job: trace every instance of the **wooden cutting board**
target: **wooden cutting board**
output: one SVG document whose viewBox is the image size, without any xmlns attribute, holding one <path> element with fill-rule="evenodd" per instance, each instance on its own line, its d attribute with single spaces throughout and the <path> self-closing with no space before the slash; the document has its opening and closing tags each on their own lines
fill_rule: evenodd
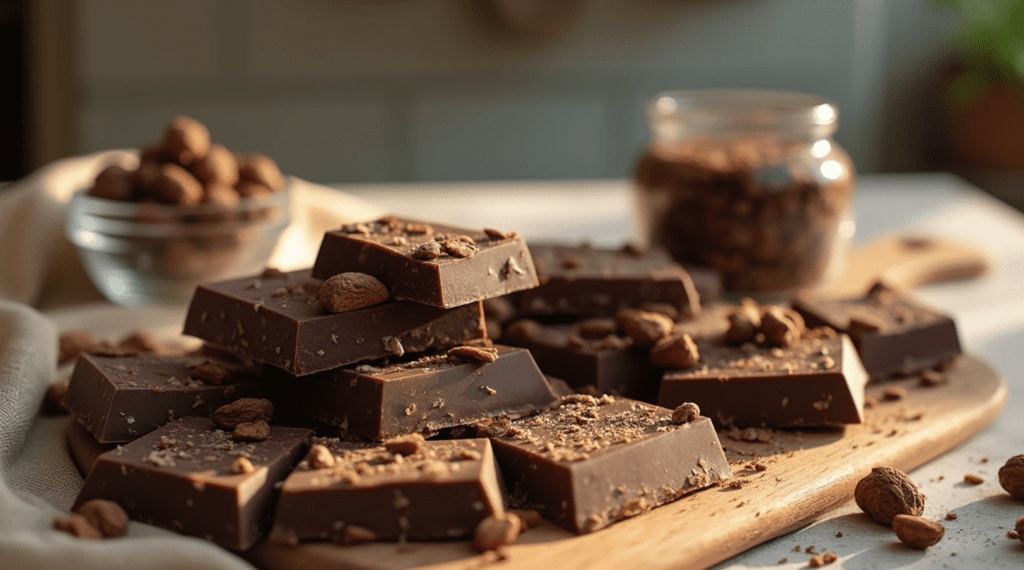
<svg viewBox="0 0 1024 570">
<path fill-rule="evenodd" d="M 948 374 L 949 384 L 921 388 L 913 378 L 867 388 L 879 403 L 867 410 L 865 424 L 837 429 L 801 430 L 762 430 L 748 433 L 760 441 L 746 441 L 747 432 L 719 432 L 739 488 L 719 487 L 704 490 L 592 534 L 576 536 L 547 522 L 523 534 L 499 566 L 509 569 L 562 568 L 611 569 L 627 568 L 704 569 L 768 540 L 804 526 L 822 514 L 851 500 L 856 482 L 879 464 L 909 471 L 937 457 L 981 430 L 997 417 L 1007 398 L 1006 382 L 998 372 L 976 357 L 964 356 Z M 989 264 L 981 250 L 937 239 L 889 236 L 853 250 L 845 276 L 821 292 L 835 296 L 860 295 L 878 278 L 901 290 L 942 281 L 975 277 L 986 272 Z M 346 547 L 317 543 L 289 547 L 260 542 L 245 557 L 265 570 L 366 569 L 470 569 L 496 563 L 495 556 L 476 553 L 467 542 L 415 543 L 403 546 L 385 543 Z M 906 388 L 907 396 L 899 401 L 883 401 L 881 390 L 894 386 Z"/>
</svg>

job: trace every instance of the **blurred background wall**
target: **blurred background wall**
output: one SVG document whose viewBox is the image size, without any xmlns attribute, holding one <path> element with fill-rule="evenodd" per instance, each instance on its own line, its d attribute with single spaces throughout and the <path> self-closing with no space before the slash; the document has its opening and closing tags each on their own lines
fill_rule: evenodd
<svg viewBox="0 0 1024 570">
<path fill-rule="evenodd" d="M 36 75 L 51 73 L 51 86 L 36 84 L 33 99 L 51 120 L 37 119 L 32 164 L 69 154 L 113 147 L 136 147 L 156 137 L 171 116 L 183 112 L 208 124 L 215 140 L 239 151 L 260 150 L 276 158 L 285 171 L 320 182 L 626 177 L 647 136 L 643 105 L 655 92 L 678 88 L 755 87 L 816 93 L 836 102 L 842 114 L 838 138 L 863 172 L 937 169 L 943 165 L 936 81 L 947 52 L 953 15 L 936 8 L 933 0 L 580 0 L 575 18 L 542 37 L 501 28 L 485 0 L 179 0 L 171 3 L 131 0 L 31 1 L 35 33 L 50 40 L 34 50 L 50 51 Z"/>
</svg>

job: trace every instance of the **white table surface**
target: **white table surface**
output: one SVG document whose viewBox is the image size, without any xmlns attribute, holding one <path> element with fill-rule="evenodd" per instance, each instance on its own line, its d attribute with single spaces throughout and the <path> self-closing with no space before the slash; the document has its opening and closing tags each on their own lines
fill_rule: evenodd
<svg viewBox="0 0 1024 570">
<path fill-rule="evenodd" d="M 910 474 L 927 497 L 925 515 L 939 520 L 948 512 L 958 513 L 956 521 L 943 521 L 947 528 L 945 540 L 924 552 L 899 545 L 890 529 L 868 521 L 852 503 L 825 515 L 812 525 L 754 548 L 716 567 L 720 569 L 769 568 L 805 568 L 810 555 L 794 552 L 792 547 L 814 545 L 818 552 L 835 551 L 840 560 L 828 568 L 861 569 L 930 568 L 1024 568 L 1024 543 L 1005 537 L 1017 517 L 1024 515 L 1024 501 L 1013 500 L 1000 488 L 995 474 L 1006 458 L 1024 451 L 1024 356 L 1024 216 L 954 177 L 942 174 L 861 176 L 856 203 L 857 241 L 865 241 L 886 232 L 934 233 L 981 246 L 991 254 L 995 269 L 987 276 L 972 281 L 927 287 L 916 292 L 922 300 L 955 316 L 965 349 L 985 358 L 1006 375 L 1011 387 L 1006 410 L 990 428 L 957 448 Z M 373 185 L 338 186 L 394 213 L 470 226 L 515 230 L 527 238 L 588 240 L 596 244 L 618 245 L 635 235 L 630 185 L 624 181 L 588 181 Z M 88 323 L 95 328 L 124 326 L 124 309 L 93 307 L 86 311 L 68 307 L 51 313 L 61 329 Z M 149 309 L 138 311 L 145 321 L 132 320 L 131 325 L 173 330 L 183 317 L 181 308 Z M 964 473 L 978 474 L 986 481 L 977 487 L 962 484 Z"/>
</svg>

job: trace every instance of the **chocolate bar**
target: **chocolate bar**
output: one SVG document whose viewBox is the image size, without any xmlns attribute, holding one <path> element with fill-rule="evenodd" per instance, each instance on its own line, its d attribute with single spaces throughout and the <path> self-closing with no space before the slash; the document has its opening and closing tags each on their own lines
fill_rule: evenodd
<svg viewBox="0 0 1024 570">
<path fill-rule="evenodd" d="M 712 267 L 686 263 L 680 264 L 690 276 L 698 294 L 701 306 L 704 307 L 716 303 L 720 300 L 722 292 L 722 278 L 720 273 Z"/>
<path fill-rule="evenodd" d="M 301 541 L 351 542 L 354 534 L 374 540 L 417 540 L 462 538 L 472 535 L 478 523 L 488 516 L 504 512 L 504 499 L 491 446 L 486 439 L 422 442 L 409 441 L 408 449 L 360 446 L 329 440 L 316 440 L 324 447 L 317 456 L 304 461 L 288 476 L 282 487 L 270 536 L 270 541 L 296 545 Z"/>
<path fill-rule="evenodd" d="M 264 376 L 265 386 L 286 413 L 292 413 L 349 430 L 377 441 L 412 432 L 428 432 L 474 422 L 501 414 L 519 414 L 532 412 L 554 402 L 556 397 L 527 350 L 496 345 L 493 349 L 494 362 L 473 361 L 442 353 L 423 357 L 411 361 L 377 365 L 364 364 L 297 378 L 278 370 L 266 370 Z"/>
<path fill-rule="evenodd" d="M 545 518 L 577 534 L 588 533 L 674 500 L 685 494 L 731 477 L 730 470 L 711 420 L 705 417 L 674 419 L 674 411 L 626 399 L 576 395 L 564 398 L 559 407 L 533 417 L 510 422 L 495 421 L 478 429 L 490 437 L 511 497 L 540 512 Z"/>
<path fill-rule="evenodd" d="M 818 426 L 862 423 L 864 390 L 868 377 L 849 338 L 828 329 L 817 329 L 807 333 L 793 346 L 786 348 L 757 346 L 751 343 L 735 346 L 712 342 L 697 342 L 700 358 L 698 365 L 691 369 L 664 372 L 657 404 L 669 408 L 688 402 L 696 403 L 704 414 L 714 419 L 722 426 Z"/>
<path fill-rule="evenodd" d="M 258 442 L 235 442 L 229 433 L 215 429 L 213 422 L 205 418 L 188 417 L 178 420 L 146 435 L 133 442 L 103 454 L 97 459 L 76 499 L 73 510 L 90 499 L 106 499 L 118 503 L 132 519 L 174 530 L 180 533 L 205 538 L 229 549 L 244 550 L 253 544 L 270 523 L 275 483 L 283 479 L 303 454 L 312 434 L 311 430 L 273 426 L 269 438 Z"/>
<path fill-rule="evenodd" d="M 320 282 L 311 278 L 308 270 L 287 273 L 275 271 L 258 276 L 199 286 L 194 295 L 186 317 L 184 333 L 198 337 L 232 352 L 285 370 L 294 375 L 306 375 L 361 361 L 452 346 L 485 337 L 482 309 L 479 301 L 450 310 L 407 301 L 392 301 L 373 306 L 335 314 L 324 312 L 316 298 Z"/>
<path fill-rule="evenodd" d="M 542 324 L 536 321 L 525 319 L 510 323 L 502 337 L 504 343 L 529 349 L 538 365 L 545 374 L 560 378 L 577 390 L 593 388 L 600 394 L 608 393 L 650 402 L 656 400 L 660 370 L 651 365 L 646 349 L 633 346 L 629 339 L 616 334 L 616 325 L 613 319 L 595 319 L 575 323 L 553 324 Z"/>
<path fill-rule="evenodd" d="M 689 274 L 662 249 L 653 249 L 642 252 L 630 247 L 619 249 L 605 249 L 588 246 L 566 246 L 551 244 L 530 244 L 541 286 L 523 292 L 520 301 L 520 314 L 524 316 L 558 315 L 580 317 L 613 315 L 620 309 L 630 307 L 636 308 L 646 303 L 662 303 L 671 307 L 680 315 L 696 314 L 700 309 L 699 297 Z"/>
<path fill-rule="evenodd" d="M 877 286 L 863 297 L 837 300 L 808 297 L 799 297 L 793 301 L 793 308 L 803 316 L 809 326 L 829 326 L 850 336 L 869 375 L 873 378 L 884 378 L 896 375 L 909 375 L 935 366 L 962 353 L 955 323 L 951 318 L 904 296 L 897 295 Z"/>
<path fill-rule="evenodd" d="M 150 354 L 115 356 L 102 356 L 95 354 L 82 354 L 77 361 L 63 402 L 79 422 L 89 430 L 100 443 L 116 443 L 130 441 L 180 417 L 189 416 L 209 416 L 220 406 L 241 397 L 259 397 L 260 391 L 254 372 L 240 365 L 203 356 L 161 356 Z M 205 370 L 217 371 L 216 377 L 205 374 Z"/>
<path fill-rule="evenodd" d="M 371 275 L 383 282 L 394 297 L 441 307 L 449 308 L 534 287 L 538 282 L 532 259 L 524 241 L 513 232 L 507 233 L 490 229 L 480 231 L 434 223 L 387 217 L 374 222 L 351 224 L 325 234 L 312 273 L 314 277 L 325 279 L 342 272 L 359 272 Z"/>
</svg>

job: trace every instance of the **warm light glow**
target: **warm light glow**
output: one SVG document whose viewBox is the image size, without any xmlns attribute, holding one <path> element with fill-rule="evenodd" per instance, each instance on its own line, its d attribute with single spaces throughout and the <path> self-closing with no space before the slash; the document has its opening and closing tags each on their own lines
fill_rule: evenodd
<svg viewBox="0 0 1024 570">
<path fill-rule="evenodd" d="M 656 101 L 655 106 L 659 112 L 667 114 L 675 112 L 678 108 L 676 100 L 674 98 L 667 96 L 663 96 Z"/>
<path fill-rule="evenodd" d="M 820 169 L 821 172 L 824 177 L 831 180 L 836 180 L 843 174 L 843 168 L 841 164 L 834 160 L 827 160 L 822 163 Z"/>
<path fill-rule="evenodd" d="M 814 108 L 814 116 L 816 124 L 830 124 L 835 121 L 836 115 L 835 110 L 830 104 L 821 104 Z"/>
<path fill-rule="evenodd" d="M 821 158 L 825 156 L 831 152 L 831 145 L 829 141 L 825 140 L 819 140 L 812 145 L 810 153 L 813 157 L 817 158 Z"/>
</svg>

